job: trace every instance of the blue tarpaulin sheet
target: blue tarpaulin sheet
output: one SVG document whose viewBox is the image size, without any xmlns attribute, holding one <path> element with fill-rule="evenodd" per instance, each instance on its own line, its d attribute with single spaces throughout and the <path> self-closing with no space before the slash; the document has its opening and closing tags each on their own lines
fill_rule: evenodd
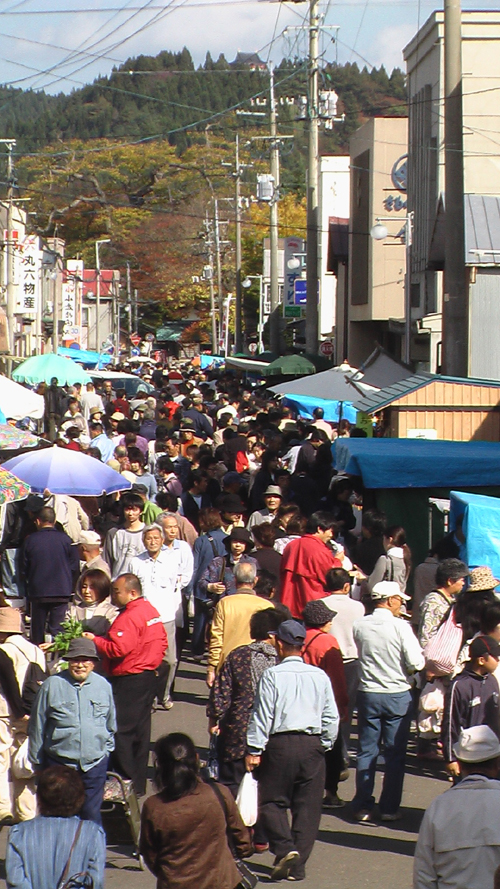
<svg viewBox="0 0 500 889">
<path fill-rule="evenodd" d="M 447 488 L 500 486 L 500 444 L 495 442 L 461 442 L 400 439 L 354 439 L 345 438 L 337 440 L 332 446 L 336 470 L 361 477 L 365 487 L 374 489 L 409 488 Z"/>
<path fill-rule="evenodd" d="M 203 370 L 211 366 L 215 367 L 219 367 L 223 364 L 225 360 L 223 356 L 213 355 L 208 355 L 204 353 L 200 353 L 200 369 Z"/>
<path fill-rule="evenodd" d="M 455 529 L 457 518 L 463 517 L 462 529 L 465 536 L 465 560 L 470 568 L 477 567 L 483 565 L 490 567 L 495 577 L 500 579 L 500 499 L 492 497 L 457 491 L 450 491 L 450 528 Z"/>
<path fill-rule="evenodd" d="M 58 354 L 64 357 L 68 357 L 85 366 L 102 367 L 112 362 L 113 356 L 104 352 L 100 354 L 96 351 L 70 348 L 63 347 L 59 347 L 57 351 Z"/>
<path fill-rule="evenodd" d="M 357 411 L 353 407 L 352 402 L 342 402 L 334 400 L 318 398 L 304 395 L 287 394 L 283 399 L 283 404 L 289 407 L 303 417 L 311 419 L 313 410 L 319 407 L 324 409 L 324 419 L 328 422 L 338 422 L 339 414 L 342 419 L 346 419 L 351 423 L 355 423 Z M 340 413 L 340 406 L 342 406 L 341 411 L 341 416 Z"/>
</svg>

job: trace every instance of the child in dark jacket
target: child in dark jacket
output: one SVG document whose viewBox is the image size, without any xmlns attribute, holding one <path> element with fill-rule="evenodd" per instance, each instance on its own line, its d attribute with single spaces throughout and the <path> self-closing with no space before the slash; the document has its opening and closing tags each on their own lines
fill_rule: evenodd
<svg viewBox="0 0 500 889">
<path fill-rule="evenodd" d="M 445 762 L 448 773 L 455 779 L 459 777 L 459 767 L 454 758 L 453 747 L 458 740 L 461 730 L 483 724 L 488 726 L 500 737 L 499 688 L 496 678 L 492 675 L 497 668 L 500 657 L 500 643 L 490 636 L 478 636 L 470 643 L 469 650 L 470 659 L 465 666 L 464 670 L 452 680 L 445 698 L 444 712 L 441 732 Z"/>
</svg>

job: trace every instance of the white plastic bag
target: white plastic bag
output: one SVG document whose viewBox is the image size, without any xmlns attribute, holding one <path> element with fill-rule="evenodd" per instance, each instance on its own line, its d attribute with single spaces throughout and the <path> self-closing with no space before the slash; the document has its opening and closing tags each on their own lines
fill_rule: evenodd
<svg viewBox="0 0 500 889">
<path fill-rule="evenodd" d="M 12 759 L 11 766 L 14 777 L 18 779 L 28 779 L 34 775 L 34 769 L 28 755 L 28 737 L 26 737 L 15 753 Z"/>
<path fill-rule="evenodd" d="M 258 784 L 252 772 L 246 772 L 240 784 L 236 800 L 237 806 L 244 824 L 248 827 L 255 825 L 258 815 Z"/>
</svg>

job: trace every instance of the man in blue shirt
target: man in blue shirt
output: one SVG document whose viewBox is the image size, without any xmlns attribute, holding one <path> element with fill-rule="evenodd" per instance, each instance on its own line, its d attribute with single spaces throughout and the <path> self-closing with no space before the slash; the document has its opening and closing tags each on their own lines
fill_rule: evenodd
<svg viewBox="0 0 500 889">
<path fill-rule="evenodd" d="M 248 771 L 259 767 L 260 823 L 269 840 L 270 848 L 276 857 L 270 880 L 291 879 L 298 881 L 305 879 L 305 865 L 312 850 L 319 828 L 325 779 L 325 751 L 332 748 L 338 733 L 339 717 L 329 678 L 321 669 L 303 662 L 301 655 L 306 633 L 303 625 L 293 619 L 282 622 L 276 633 L 276 646 L 280 663 L 264 672 L 257 687 L 254 709 L 248 726 L 246 763 Z M 292 814 L 292 827 L 288 822 L 287 809 Z"/>
<path fill-rule="evenodd" d="M 99 658 L 94 642 L 88 639 L 78 638 L 71 641 L 67 653 L 68 669 L 50 677 L 44 682 L 36 699 L 29 721 L 29 758 L 38 771 L 53 765 L 65 765 L 77 770 L 83 781 L 85 789 L 85 801 L 80 814 L 83 820 L 92 820 L 101 825 L 100 811 L 109 755 L 114 748 L 114 734 L 116 730 L 115 708 L 110 684 L 103 677 L 92 672 Z"/>
</svg>

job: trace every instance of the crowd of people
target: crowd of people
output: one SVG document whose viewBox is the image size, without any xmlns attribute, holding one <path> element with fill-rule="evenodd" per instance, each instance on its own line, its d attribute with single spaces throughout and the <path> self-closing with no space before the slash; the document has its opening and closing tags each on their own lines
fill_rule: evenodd
<svg viewBox="0 0 500 889">
<path fill-rule="evenodd" d="M 190 371 L 173 376 L 159 363 L 149 378 L 155 394 L 140 390 L 132 400 L 109 381 L 61 390 L 56 379 L 44 390 L 46 432 L 60 447 L 83 451 L 123 474 L 127 491 L 94 499 L 44 493 L 7 505 L 0 542 L 3 597 L 0 608 L 0 821 L 13 827 L 7 857 L 7 885 L 18 887 L 20 864 L 44 830 L 39 820 L 63 809 L 46 795 L 64 791 L 67 769 L 79 776 L 62 817 L 63 840 L 57 866 L 91 836 L 76 834 L 78 818 L 95 825 L 91 860 L 80 868 L 92 870 L 95 889 L 103 883 L 101 804 L 109 766 L 130 781 L 142 804 L 141 852 L 162 889 L 236 889 L 241 879 L 233 858 L 270 850 L 274 857 L 271 880 L 303 881 L 323 810 L 345 807 L 338 788 L 355 764 L 356 787 L 349 814 L 359 825 L 400 820 L 408 740 L 415 719 L 419 759 L 444 765 L 454 789 L 428 809 L 415 858 L 415 889 L 493 889 L 493 873 L 500 864 L 500 837 L 481 840 L 478 828 L 469 846 L 461 799 L 487 788 L 495 811 L 499 803 L 500 726 L 499 715 L 500 603 L 494 589 L 500 584 L 486 565 L 470 570 L 463 560 L 464 540 L 460 525 L 435 544 L 424 563 L 414 567 L 404 529 L 364 502 L 359 482 L 334 470 L 331 441 L 339 436 L 364 434 L 347 423 L 329 424 L 318 407 L 310 420 L 299 419 L 266 392 L 243 384 L 229 373 Z M 155 748 L 157 795 L 146 799 L 152 711 L 174 708 L 176 673 L 183 654 L 206 669 L 208 730 L 216 760 L 217 785 L 203 780 L 193 741 L 182 733 L 161 737 Z M 234 800 L 248 771 L 258 780 L 258 814 L 250 832 L 243 823 Z M 60 664 L 50 645 L 69 622 L 80 627 Z M 373 785 L 380 756 L 384 759 L 383 787 L 376 805 Z M 447 818 L 447 840 L 435 839 Z M 353 747 L 352 724 L 357 715 L 357 745 Z"/>
</svg>

